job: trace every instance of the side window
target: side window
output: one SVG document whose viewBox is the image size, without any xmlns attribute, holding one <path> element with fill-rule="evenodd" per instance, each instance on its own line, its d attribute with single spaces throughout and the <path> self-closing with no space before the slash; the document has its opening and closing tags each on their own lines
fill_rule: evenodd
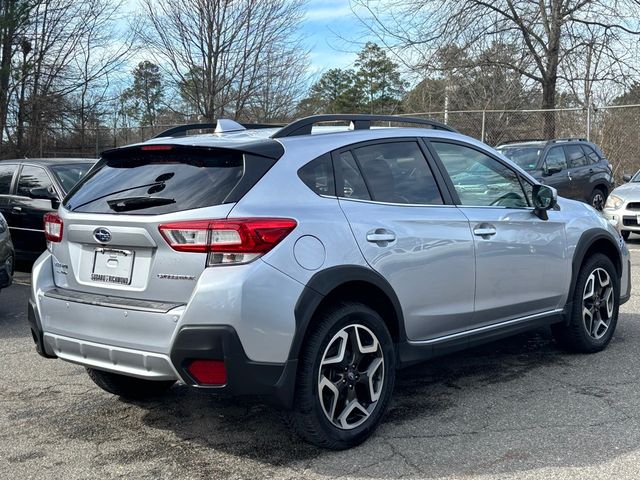
<svg viewBox="0 0 640 480">
<path fill-rule="evenodd" d="M 443 200 L 430 168 L 420 148 L 416 142 L 393 142 L 366 146 L 355 149 L 354 154 L 362 171 L 373 200 L 383 202 L 407 204 L 442 205 Z"/>
<path fill-rule="evenodd" d="M 299 178 L 312 190 L 319 195 L 324 195 L 335 196 L 335 187 L 332 163 L 330 154 L 325 154 L 302 167 L 298 172 Z"/>
<path fill-rule="evenodd" d="M 562 170 L 567 170 L 567 163 L 564 150 L 562 147 L 553 147 L 548 152 L 545 160 L 547 168 L 558 168 Z"/>
<path fill-rule="evenodd" d="M 16 165 L 0 165 L 0 195 L 10 194 L 11 188 L 12 179 L 15 171 L 17 167 Z"/>
<path fill-rule="evenodd" d="M 336 170 L 340 172 L 338 175 L 341 180 L 341 184 L 337 186 L 337 195 L 340 197 L 355 199 L 370 200 L 370 196 L 363 178 L 353 156 L 349 150 L 338 155 L 336 166 Z"/>
<path fill-rule="evenodd" d="M 49 176 L 43 168 L 30 166 L 24 166 L 20 174 L 17 191 L 17 195 L 21 196 L 30 197 L 31 195 L 30 190 L 36 188 L 53 188 Z"/>
<path fill-rule="evenodd" d="M 589 162 L 585 154 L 579 145 L 569 145 L 564 147 L 568 162 L 569 166 L 572 168 L 588 165 Z"/>
<path fill-rule="evenodd" d="M 599 156 L 590 146 L 583 145 L 581 146 L 586 155 L 589 160 L 589 163 L 593 164 L 597 163 L 601 160 Z"/>
<path fill-rule="evenodd" d="M 529 206 L 517 174 L 512 170 L 497 160 L 473 148 L 461 145 L 441 142 L 432 142 L 433 146 L 441 160 L 450 177 L 459 196 L 461 205 L 472 206 L 494 206 L 510 208 L 520 208 Z"/>
</svg>

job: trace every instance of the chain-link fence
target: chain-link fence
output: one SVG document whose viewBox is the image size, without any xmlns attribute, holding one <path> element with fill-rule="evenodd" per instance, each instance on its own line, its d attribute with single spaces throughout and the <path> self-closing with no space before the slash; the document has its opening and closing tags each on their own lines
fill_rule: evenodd
<svg viewBox="0 0 640 480">
<path fill-rule="evenodd" d="M 481 140 L 490 145 L 495 146 L 512 141 L 535 140 L 548 140 L 552 138 L 582 138 L 590 140 L 600 146 L 612 165 L 616 179 L 620 181 L 623 173 L 633 173 L 640 169 L 640 105 L 626 105 L 624 106 L 610 106 L 588 109 L 578 108 L 547 110 L 509 110 L 461 111 L 412 113 L 407 115 L 434 119 L 450 125 L 465 134 Z M 556 133 L 548 135 L 549 130 Z"/>
<path fill-rule="evenodd" d="M 640 105 L 598 107 L 589 110 L 580 108 L 548 110 L 488 110 L 411 113 L 407 115 L 434 119 L 450 125 L 463 133 L 481 140 L 490 145 L 495 146 L 511 141 L 524 140 L 547 140 L 553 138 L 586 138 L 599 145 L 611 162 L 616 178 L 620 181 L 623 173 L 631 173 L 640 169 Z M 176 125 L 160 125 L 156 126 L 112 127 L 103 126 L 83 129 L 69 127 L 51 127 L 36 130 L 23 127 L 22 132 L 9 128 L 4 141 L 0 143 L 0 158 L 31 157 L 98 157 L 101 152 L 107 149 L 147 140 L 157 134 Z M 553 135 L 546 133 L 552 131 Z"/>
</svg>

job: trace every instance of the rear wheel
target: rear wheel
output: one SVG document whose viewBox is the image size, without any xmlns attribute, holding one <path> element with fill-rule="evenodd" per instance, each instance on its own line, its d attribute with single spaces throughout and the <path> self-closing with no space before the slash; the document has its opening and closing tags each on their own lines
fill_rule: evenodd
<svg viewBox="0 0 640 480">
<path fill-rule="evenodd" d="M 126 399 L 139 400 L 156 397 L 165 392 L 176 382 L 172 381 L 154 381 L 141 379 L 90 368 L 86 368 L 88 374 L 95 384 L 104 390 L 108 392 Z"/>
<path fill-rule="evenodd" d="M 564 323 L 552 325 L 552 333 L 560 345 L 572 351 L 590 353 L 603 350 L 611 340 L 617 324 L 620 289 L 619 282 L 615 268 L 610 259 L 602 254 L 595 254 L 584 262 L 579 272 L 573 297 L 573 305 L 568 325 Z"/>
<path fill-rule="evenodd" d="M 385 323 L 377 312 L 360 303 L 343 303 L 321 315 L 305 344 L 305 348 L 301 355 L 293 410 L 287 413 L 287 423 L 305 440 L 320 447 L 337 450 L 349 448 L 361 443 L 371 435 L 384 415 L 392 394 L 395 378 L 395 352 L 393 342 Z"/>
<path fill-rule="evenodd" d="M 589 204 L 597 210 L 602 211 L 604 207 L 606 199 L 606 195 L 604 191 L 600 188 L 595 188 L 592 193 L 589 200 Z"/>
</svg>

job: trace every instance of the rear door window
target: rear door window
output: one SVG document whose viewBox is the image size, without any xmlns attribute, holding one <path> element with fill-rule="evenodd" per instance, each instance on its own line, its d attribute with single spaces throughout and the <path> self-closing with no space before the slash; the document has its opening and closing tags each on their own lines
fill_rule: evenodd
<svg viewBox="0 0 640 480">
<path fill-rule="evenodd" d="M 11 193 L 11 186 L 13 178 L 17 165 L 14 164 L 10 165 L 0 165 L 0 195 L 7 195 Z"/>
<path fill-rule="evenodd" d="M 425 157 L 416 142 L 387 142 L 356 148 L 354 152 L 356 159 L 361 169 L 373 200 L 378 202 L 409 204 L 434 205 L 443 205 L 443 200 L 435 180 Z"/>
<path fill-rule="evenodd" d="M 53 192 L 54 191 L 50 177 L 44 169 L 40 167 L 25 165 L 22 169 L 20 173 L 16 195 L 20 196 L 31 197 L 31 190 L 34 189 L 46 188 Z"/>
<path fill-rule="evenodd" d="M 353 156 L 350 151 L 340 153 L 337 157 L 336 166 L 337 175 L 341 182 L 337 187 L 337 195 L 344 198 L 353 199 L 370 200 L 371 198 L 365 182 Z"/>
<path fill-rule="evenodd" d="M 71 211 L 98 213 L 161 214 L 222 204 L 243 177 L 244 161 L 242 152 L 223 149 L 198 149 L 176 148 L 169 151 L 122 150 L 114 152 L 99 161 L 98 165 L 73 188 L 65 201 L 65 207 Z"/>
<path fill-rule="evenodd" d="M 590 163 L 581 147 L 578 145 L 569 145 L 564 147 L 570 168 L 575 168 L 585 166 Z"/>
</svg>

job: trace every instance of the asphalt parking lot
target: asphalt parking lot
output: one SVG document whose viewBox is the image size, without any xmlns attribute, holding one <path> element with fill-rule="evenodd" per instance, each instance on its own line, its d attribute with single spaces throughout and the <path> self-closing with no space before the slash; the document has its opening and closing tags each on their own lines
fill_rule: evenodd
<svg viewBox="0 0 640 480">
<path fill-rule="evenodd" d="M 25 318 L 29 275 L 19 274 L 14 285 L 0 294 L 0 471 L 6 479 L 89 478 L 218 478 L 241 479 L 358 478 L 536 479 L 639 478 L 640 465 L 640 240 L 631 240 L 634 291 L 631 300 L 622 307 L 616 336 L 606 351 L 593 355 L 571 355 L 558 350 L 544 329 L 420 365 L 400 374 L 391 411 L 373 438 L 358 448 L 343 452 L 325 452 L 302 443 L 284 428 L 276 411 L 248 400 L 220 399 L 177 385 L 164 398 L 147 403 L 128 403 L 102 392 L 88 379 L 83 368 L 60 361 L 44 360 L 35 353 Z"/>
</svg>

